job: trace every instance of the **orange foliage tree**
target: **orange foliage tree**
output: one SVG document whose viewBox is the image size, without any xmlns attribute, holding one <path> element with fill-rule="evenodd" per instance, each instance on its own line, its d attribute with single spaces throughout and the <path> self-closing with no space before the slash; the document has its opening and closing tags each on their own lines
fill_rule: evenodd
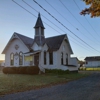
<svg viewBox="0 0 100 100">
<path fill-rule="evenodd" d="M 79 13 L 82 15 L 90 14 L 91 16 L 91 18 L 100 16 L 100 0 L 82 0 L 87 4 L 85 5 L 90 5 L 90 7 L 88 8 L 86 8 Z"/>
</svg>

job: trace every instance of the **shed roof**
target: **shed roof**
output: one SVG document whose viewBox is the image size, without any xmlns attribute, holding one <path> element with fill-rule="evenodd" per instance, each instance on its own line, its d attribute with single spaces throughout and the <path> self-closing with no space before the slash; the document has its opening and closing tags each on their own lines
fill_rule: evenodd
<svg viewBox="0 0 100 100">
<path fill-rule="evenodd" d="M 88 61 L 100 61 L 100 56 L 93 56 L 89 57 L 87 57 L 83 60 Z"/>
</svg>

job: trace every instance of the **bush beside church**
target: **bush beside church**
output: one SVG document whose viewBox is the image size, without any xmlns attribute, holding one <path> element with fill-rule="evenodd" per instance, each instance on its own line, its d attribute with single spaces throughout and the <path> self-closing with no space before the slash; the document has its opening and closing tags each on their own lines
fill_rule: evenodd
<svg viewBox="0 0 100 100">
<path fill-rule="evenodd" d="M 6 74 L 31 74 L 29 75 L 39 74 L 40 69 L 36 66 L 30 66 L 32 67 L 26 66 L 28 67 L 7 67 L 3 68 L 3 73 Z"/>
</svg>

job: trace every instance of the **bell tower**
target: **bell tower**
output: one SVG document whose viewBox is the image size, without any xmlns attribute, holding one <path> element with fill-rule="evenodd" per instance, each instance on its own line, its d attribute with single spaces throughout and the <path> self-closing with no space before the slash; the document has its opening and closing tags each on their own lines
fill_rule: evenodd
<svg viewBox="0 0 100 100">
<path fill-rule="evenodd" d="M 45 42 L 44 30 L 45 28 L 42 22 L 41 17 L 39 12 L 38 16 L 35 26 L 34 25 L 35 30 L 35 34 L 34 39 L 36 43 L 40 46 L 42 46 Z"/>
</svg>

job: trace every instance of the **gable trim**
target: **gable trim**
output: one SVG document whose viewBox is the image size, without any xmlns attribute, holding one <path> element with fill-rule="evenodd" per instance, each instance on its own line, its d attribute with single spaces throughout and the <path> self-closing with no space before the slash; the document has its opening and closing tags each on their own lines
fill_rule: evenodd
<svg viewBox="0 0 100 100">
<path fill-rule="evenodd" d="M 13 39 L 14 35 L 17 36 L 17 37 L 14 37 L 20 40 L 27 48 L 28 49 L 29 49 L 25 44 L 20 38 L 19 36 L 18 38 L 18 35 L 14 32 L 11 38 L 10 39 L 2 52 L 2 54 L 5 54 L 6 50 L 10 44 L 10 43 L 14 38 Z"/>
</svg>

